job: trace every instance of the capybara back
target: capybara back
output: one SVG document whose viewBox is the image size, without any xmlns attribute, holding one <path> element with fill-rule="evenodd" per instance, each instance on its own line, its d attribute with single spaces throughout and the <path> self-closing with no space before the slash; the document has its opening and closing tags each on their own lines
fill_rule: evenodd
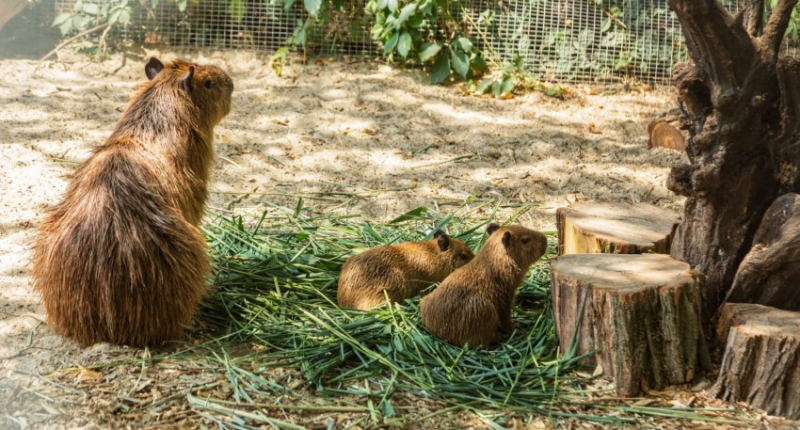
<svg viewBox="0 0 800 430">
<path fill-rule="evenodd" d="M 178 61 L 164 65 L 153 58 L 146 66 L 149 82 L 134 96 L 111 136 L 77 169 L 64 197 L 41 226 L 33 258 L 34 289 L 42 295 L 49 325 L 56 331 L 85 345 L 103 341 L 134 346 L 157 345 L 179 336 L 190 321 L 195 308 L 205 289 L 205 277 L 209 266 L 205 242 L 197 227 L 207 194 L 206 182 L 213 157 L 211 142 L 214 126 L 229 112 L 233 84 L 221 69 Z"/>
</svg>

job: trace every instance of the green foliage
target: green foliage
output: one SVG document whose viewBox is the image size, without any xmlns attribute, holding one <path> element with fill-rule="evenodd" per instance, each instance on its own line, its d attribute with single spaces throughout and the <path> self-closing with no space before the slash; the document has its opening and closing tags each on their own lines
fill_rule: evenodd
<svg viewBox="0 0 800 430">
<path fill-rule="evenodd" d="M 469 31 L 478 25 L 465 18 L 462 14 L 452 12 L 463 8 L 459 0 L 368 0 L 366 4 L 367 11 L 374 16 L 374 23 L 371 30 L 372 38 L 383 46 L 383 53 L 391 61 L 398 57 L 404 62 L 423 65 L 429 70 L 432 83 L 436 84 L 444 82 L 453 74 L 464 79 L 480 76 L 487 68 L 482 53 L 469 37 Z"/>
<path fill-rule="evenodd" d="M 64 12 L 58 15 L 54 20 L 53 25 L 59 28 L 63 36 L 67 35 L 74 32 L 81 32 L 106 23 L 111 26 L 120 26 L 125 27 L 130 23 L 134 5 L 130 6 L 128 0 L 77 0 L 74 5 L 72 12 Z"/>
<path fill-rule="evenodd" d="M 396 416 L 394 394 L 406 392 L 471 406 L 504 407 L 526 413 L 550 411 L 557 416 L 561 413 L 550 407 L 573 393 L 571 387 L 582 378 L 568 372 L 578 367 L 574 350 L 559 352 L 550 308 L 548 263 L 545 258 L 528 273 L 514 309 L 515 331 L 507 342 L 489 350 L 460 348 L 434 337 L 419 323 L 418 297 L 396 306 L 384 306 L 368 311 L 354 311 L 336 306 L 337 277 L 346 258 L 372 247 L 430 238 L 436 229 L 445 229 L 477 250 L 483 242 L 489 220 L 477 218 L 475 211 L 464 206 L 448 216 L 427 207 L 418 208 L 385 223 L 366 221 L 353 216 L 335 216 L 325 212 L 318 214 L 299 201 L 296 208 L 278 208 L 266 211 L 254 226 L 246 226 L 240 218 L 219 218 L 204 228 L 217 266 L 212 278 L 215 293 L 204 302 L 200 318 L 207 327 L 224 331 L 230 340 L 261 345 L 260 352 L 235 359 L 229 364 L 243 398 L 251 398 L 265 392 L 285 393 L 284 386 L 267 383 L 259 376 L 270 367 L 289 367 L 301 371 L 308 387 L 314 387 L 320 396 L 354 396 L 375 402 L 376 410 L 386 419 Z M 369 386 L 384 387 L 382 392 L 365 391 Z M 529 209 L 523 207 L 509 222 Z M 246 364 L 247 370 L 236 367 Z"/>
</svg>

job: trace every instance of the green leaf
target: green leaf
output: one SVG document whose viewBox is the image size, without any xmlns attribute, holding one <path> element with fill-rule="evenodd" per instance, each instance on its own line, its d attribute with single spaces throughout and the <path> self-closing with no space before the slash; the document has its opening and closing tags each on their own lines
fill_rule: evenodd
<svg viewBox="0 0 800 430">
<path fill-rule="evenodd" d="M 295 30 L 293 34 L 293 38 L 295 43 L 300 46 L 305 46 L 307 41 L 307 36 L 305 27 L 302 25 L 298 25 Z"/>
<path fill-rule="evenodd" d="M 312 16 L 316 18 L 318 14 L 322 5 L 322 0 L 304 0 L 304 4 L 306 11 Z"/>
<path fill-rule="evenodd" d="M 398 33 L 394 33 L 389 39 L 384 46 L 384 55 L 388 55 L 390 53 L 394 50 L 398 43 L 400 34 Z"/>
<path fill-rule="evenodd" d="M 71 16 L 70 18 L 65 21 L 61 24 L 59 25 L 59 29 L 62 35 L 63 36 L 68 34 L 72 31 L 73 27 L 73 20 Z"/>
<path fill-rule="evenodd" d="M 448 55 L 444 52 L 440 52 L 436 57 L 435 61 L 431 68 L 431 84 L 438 84 L 444 81 L 449 77 L 450 73 L 450 60 Z"/>
<path fill-rule="evenodd" d="M 237 22 L 241 21 L 244 16 L 245 12 L 245 6 L 243 0 L 229 0 L 229 2 L 227 10 L 231 17 Z"/>
<path fill-rule="evenodd" d="M 485 78 L 480 82 L 476 88 L 475 93 L 481 95 L 486 93 L 492 85 L 493 81 L 491 78 Z"/>
<path fill-rule="evenodd" d="M 454 71 L 463 78 L 467 78 L 466 77 L 469 71 L 469 59 L 466 53 L 460 50 L 456 49 L 451 49 L 451 60 L 453 71 Z"/>
<path fill-rule="evenodd" d="M 378 0 L 377 6 L 378 10 L 382 10 L 387 8 L 388 4 L 388 0 Z"/>
<path fill-rule="evenodd" d="M 624 33 L 618 31 L 614 31 L 603 36 L 600 42 L 600 47 L 616 47 L 621 45 L 624 41 Z"/>
<path fill-rule="evenodd" d="M 398 1 L 396 0 L 388 0 L 388 4 L 387 5 L 388 9 L 392 12 L 395 12 L 397 9 L 398 5 Z"/>
<path fill-rule="evenodd" d="M 403 7 L 395 23 L 395 28 L 398 29 L 415 13 L 417 6 L 415 3 L 411 3 Z"/>
<path fill-rule="evenodd" d="M 418 15 L 414 15 L 409 18 L 407 22 L 407 26 L 411 28 L 416 29 L 420 28 L 424 22 L 423 17 Z"/>
<path fill-rule="evenodd" d="M 411 219 L 417 218 L 421 218 L 425 214 L 431 210 L 428 207 L 422 206 L 414 209 L 405 213 L 390 221 L 389 220 L 389 224 L 393 224 L 397 223 Z"/>
<path fill-rule="evenodd" d="M 471 41 L 468 38 L 464 37 L 459 37 L 454 40 L 451 44 L 451 45 L 464 51 L 464 52 L 468 52 L 472 49 L 473 45 Z"/>
<path fill-rule="evenodd" d="M 612 22 L 610 18 L 607 18 L 602 21 L 601 30 L 600 28 L 601 33 L 604 33 L 610 30 L 611 28 Z"/>
<path fill-rule="evenodd" d="M 176 3 L 177 7 L 180 12 L 184 12 L 187 8 L 188 4 L 188 0 L 177 0 Z"/>
<path fill-rule="evenodd" d="M 382 412 L 385 417 L 391 417 L 395 415 L 395 410 L 388 399 L 386 399 L 382 404 Z"/>
<path fill-rule="evenodd" d="M 403 32 L 400 36 L 397 45 L 397 49 L 399 54 L 404 58 L 406 58 L 409 52 L 412 45 L 412 39 L 411 35 L 407 32 Z"/>
<path fill-rule="evenodd" d="M 128 8 L 124 8 L 126 9 L 123 9 L 121 15 L 120 13 L 119 21 L 121 25 L 126 26 L 129 24 L 131 16 L 129 11 Z"/>
<path fill-rule="evenodd" d="M 437 41 L 430 43 L 424 43 L 421 47 L 419 55 L 420 61 L 424 62 L 437 55 L 443 46 L 441 42 Z"/>
<path fill-rule="evenodd" d="M 55 19 L 52 24 L 52 26 L 58 26 L 62 24 L 69 19 L 72 15 L 69 13 L 64 12 L 58 15 Z"/>
<path fill-rule="evenodd" d="M 109 25 L 114 25 L 118 21 L 123 9 L 117 9 L 113 11 L 109 17 L 108 21 Z"/>
<path fill-rule="evenodd" d="M 473 73 L 481 74 L 483 72 L 487 69 L 487 65 L 482 55 L 478 54 L 472 58 L 471 63 L 471 69 Z"/>
<path fill-rule="evenodd" d="M 503 78 L 500 88 L 500 94 L 502 95 L 508 93 L 509 93 L 513 90 L 515 86 L 514 77 L 512 76 L 507 76 Z"/>
<path fill-rule="evenodd" d="M 89 3 L 88 3 L 83 6 L 83 11 L 88 14 L 91 15 L 97 15 L 99 8 L 97 4 Z"/>
<path fill-rule="evenodd" d="M 501 81 L 499 80 L 495 80 L 492 84 L 492 92 L 495 96 L 499 97 L 501 94 Z"/>
</svg>

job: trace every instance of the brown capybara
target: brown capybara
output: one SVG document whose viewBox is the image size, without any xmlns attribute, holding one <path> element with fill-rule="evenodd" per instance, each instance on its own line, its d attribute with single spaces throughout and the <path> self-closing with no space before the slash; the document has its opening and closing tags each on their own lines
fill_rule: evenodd
<svg viewBox="0 0 800 430">
<path fill-rule="evenodd" d="M 437 229 L 433 240 L 418 242 L 410 242 L 373 248 L 348 259 L 342 268 L 337 291 L 337 301 L 340 306 L 355 309 L 368 309 L 384 303 L 387 295 L 392 302 L 398 302 L 413 296 L 433 283 L 440 282 L 456 269 L 470 261 L 475 256 L 466 244 L 449 236 Z"/>
<path fill-rule="evenodd" d="M 543 234 L 520 226 L 501 227 L 492 223 L 487 230 L 489 237 L 474 259 L 448 276 L 437 289 L 423 298 L 420 305 L 422 323 L 432 334 L 458 346 L 466 345 L 488 347 L 503 336 L 500 332 L 511 333 L 512 327 L 511 313 L 516 290 L 521 284 L 530 266 L 545 254 L 548 242 Z"/>
<path fill-rule="evenodd" d="M 230 110 L 233 82 L 221 68 L 178 61 L 165 64 L 152 57 L 144 69 L 149 80 L 132 98 L 110 137 L 78 167 L 63 198 L 41 226 L 33 257 L 34 289 L 42 295 L 49 325 L 57 332 L 86 346 L 99 342 L 136 346 L 157 345 L 180 336 L 204 291 L 208 267 L 207 246 L 198 228 L 207 194 L 207 181 L 213 157 L 213 129 Z"/>
</svg>

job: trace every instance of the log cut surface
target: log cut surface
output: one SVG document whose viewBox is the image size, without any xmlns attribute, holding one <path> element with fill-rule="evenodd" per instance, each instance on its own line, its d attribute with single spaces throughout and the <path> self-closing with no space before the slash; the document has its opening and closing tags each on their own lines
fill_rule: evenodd
<svg viewBox="0 0 800 430">
<path fill-rule="evenodd" d="M 653 148 L 658 147 L 675 150 L 681 152 L 685 151 L 685 136 L 677 128 L 663 120 L 657 120 L 650 123 L 647 128 L 649 136 L 648 148 Z"/>
<path fill-rule="evenodd" d="M 722 308 L 717 326 L 718 339 L 724 342 L 725 350 L 718 379 L 712 388 L 711 394 L 724 400 L 732 402 L 744 401 L 771 414 L 783 416 L 792 419 L 800 419 L 800 312 L 785 311 L 755 304 L 726 303 Z"/>
<path fill-rule="evenodd" d="M 647 203 L 598 203 L 580 202 L 568 208 L 557 209 L 557 225 L 559 232 L 559 255 L 570 254 L 599 253 L 637 254 L 650 252 L 661 253 L 669 253 L 674 230 L 678 222 L 678 214 Z"/>
<path fill-rule="evenodd" d="M 709 368 L 708 350 L 702 328 L 702 292 L 705 287 L 702 275 L 691 270 L 688 265 L 663 254 L 577 254 L 558 257 L 552 264 L 552 281 L 554 314 L 562 351 L 566 351 L 577 334 L 577 354 L 584 354 L 600 349 L 596 355 L 585 360 L 587 365 L 599 364 L 606 375 L 615 380 L 618 395 L 635 396 L 643 389 L 660 389 L 666 386 L 690 382 L 698 373 Z"/>
</svg>

